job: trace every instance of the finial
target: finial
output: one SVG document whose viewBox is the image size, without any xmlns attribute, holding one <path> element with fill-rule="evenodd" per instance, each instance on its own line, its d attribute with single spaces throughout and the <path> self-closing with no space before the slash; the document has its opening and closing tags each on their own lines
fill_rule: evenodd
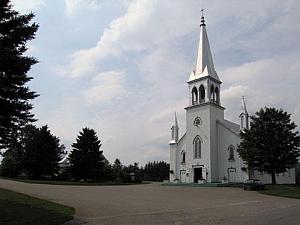
<svg viewBox="0 0 300 225">
<path fill-rule="evenodd" d="M 200 26 L 205 26 L 205 22 L 203 13 L 204 9 L 203 8 L 199 11 L 201 11 L 201 16 L 202 14 L 201 18 L 201 22 Z"/>
</svg>

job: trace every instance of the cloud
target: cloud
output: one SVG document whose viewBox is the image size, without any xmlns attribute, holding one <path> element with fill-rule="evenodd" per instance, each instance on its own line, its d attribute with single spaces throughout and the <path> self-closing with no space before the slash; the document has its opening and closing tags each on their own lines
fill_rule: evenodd
<svg viewBox="0 0 300 225">
<path fill-rule="evenodd" d="M 86 8 L 90 10 L 94 10 L 98 9 L 99 5 L 106 1 L 104 0 L 65 0 L 65 9 L 67 16 L 72 16 L 76 11 L 77 10 L 82 10 L 82 8 Z"/>
<path fill-rule="evenodd" d="M 44 6 L 45 5 L 45 1 L 43 0 L 32 0 L 28 1 L 22 0 L 12 0 L 13 8 L 19 12 L 22 13 L 28 13 L 32 11 L 36 11 L 40 9 L 40 7 Z"/>
<path fill-rule="evenodd" d="M 124 88 L 123 79 L 124 73 L 119 71 L 110 71 L 106 72 L 103 72 L 94 77 L 91 82 L 92 84 L 84 93 L 85 100 L 90 104 L 94 105 L 95 104 L 99 104 L 100 102 L 104 102 L 113 100 L 115 98 L 121 97 L 126 94 L 126 90 Z"/>
<path fill-rule="evenodd" d="M 148 51 L 157 48 L 164 43 L 167 43 L 177 37 L 181 37 L 195 28 L 189 21 L 196 21 L 196 18 L 192 17 L 183 7 L 183 3 L 179 1 L 175 2 L 172 4 L 168 3 L 164 4 L 157 0 L 153 1 L 143 0 L 138 1 L 134 1 L 129 4 L 127 11 L 124 15 L 115 19 L 110 23 L 109 27 L 105 29 L 100 39 L 97 43 L 95 47 L 79 50 L 70 55 L 70 63 L 65 70 L 69 76 L 76 77 L 90 74 L 99 69 L 102 60 L 112 57 L 120 57 L 133 52 L 141 53 L 144 51 Z M 165 16 L 165 10 L 171 10 L 174 9 L 174 14 L 169 14 L 170 18 L 166 21 Z M 182 15 L 182 20 L 177 19 Z M 172 19 L 176 20 L 176 24 Z"/>
<path fill-rule="evenodd" d="M 222 72 L 221 78 L 226 86 L 221 93 L 221 99 L 225 106 L 229 106 L 227 110 L 227 114 L 230 119 L 237 121 L 236 112 L 238 112 L 240 106 L 241 96 L 246 96 L 248 107 L 252 114 L 260 108 L 264 106 L 282 108 L 287 111 L 295 114 L 294 118 L 297 124 L 300 124 L 300 117 L 298 116 L 298 99 L 300 98 L 300 94 L 297 90 L 299 81 L 298 71 L 300 71 L 300 66 L 296 61 L 300 57 L 300 53 L 291 53 L 289 54 L 284 54 L 252 62 L 245 63 L 239 66 L 231 67 Z"/>
</svg>

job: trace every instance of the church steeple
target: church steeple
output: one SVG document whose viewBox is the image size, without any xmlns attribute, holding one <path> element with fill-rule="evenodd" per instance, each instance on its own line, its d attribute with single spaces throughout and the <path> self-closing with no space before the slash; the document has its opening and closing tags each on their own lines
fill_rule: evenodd
<svg viewBox="0 0 300 225">
<path fill-rule="evenodd" d="M 219 81 L 219 78 L 216 71 L 215 70 L 211 52 L 208 38 L 206 30 L 206 26 L 204 17 L 203 14 L 201 18 L 200 31 L 200 35 L 198 49 L 197 55 L 196 66 L 195 70 L 193 74 L 191 74 L 189 81 L 190 81 L 201 78 L 202 77 L 210 76 L 215 79 Z"/>
<path fill-rule="evenodd" d="M 172 131 L 172 139 L 176 144 L 178 141 L 179 133 L 179 129 L 177 119 L 176 113 L 175 111 L 174 124 L 171 129 Z"/>
<path fill-rule="evenodd" d="M 220 106 L 221 105 L 220 98 L 220 86 L 222 82 L 220 80 L 215 69 L 213 61 L 208 38 L 206 30 L 206 26 L 205 21 L 203 14 L 203 8 L 202 10 L 202 14 L 200 28 L 200 33 L 198 49 L 195 69 L 191 73 L 188 82 L 190 90 L 190 105 L 195 106 L 193 105 L 198 105 L 204 103 L 210 102 L 216 104 Z"/>
<path fill-rule="evenodd" d="M 248 129 L 249 129 L 249 115 L 247 111 L 245 100 L 244 96 L 242 96 L 241 112 L 239 116 L 241 120 L 240 125 L 241 130 Z"/>
</svg>

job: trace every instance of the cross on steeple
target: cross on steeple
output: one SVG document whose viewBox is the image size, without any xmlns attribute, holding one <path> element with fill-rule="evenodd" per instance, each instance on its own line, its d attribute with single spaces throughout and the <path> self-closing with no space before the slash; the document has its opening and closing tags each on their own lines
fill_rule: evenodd
<svg viewBox="0 0 300 225">
<path fill-rule="evenodd" d="M 202 17 L 205 17 L 203 15 L 203 11 L 206 9 L 203 8 L 199 11 L 201 11 Z"/>
<path fill-rule="evenodd" d="M 205 26 L 205 22 L 203 13 L 204 9 L 203 7 L 201 10 L 200 10 L 202 15 L 201 18 L 201 22 L 200 26 Z"/>
</svg>

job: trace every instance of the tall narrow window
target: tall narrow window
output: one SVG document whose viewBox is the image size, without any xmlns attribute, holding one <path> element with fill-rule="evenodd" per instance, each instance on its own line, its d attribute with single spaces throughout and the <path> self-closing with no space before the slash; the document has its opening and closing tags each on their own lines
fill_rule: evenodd
<svg viewBox="0 0 300 225">
<path fill-rule="evenodd" d="M 198 104 L 198 91 L 196 87 L 195 86 L 192 90 L 192 105 L 194 105 Z"/>
<path fill-rule="evenodd" d="M 194 146 L 194 158 L 201 158 L 201 140 L 199 136 L 197 136 L 194 140 L 193 144 Z"/>
<path fill-rule="evenodd" d="M 215 94 L 214 87 L 215 86 L 211 85 L 210 98 L 210 100 L 214 102 L 215 100 Z"/>
<path fill-rule="evenodd" d="M 205 101 L 205 89 L 203 85 L 201 83 L 200 89 L 199 87 L 200 99 L 200 103 L 204 103 Z"/>
<path fill-rule="evenodd" d="M 233 161 L 234 159 L 234 153 L 235 147 L 232 145 L 231 144 L 228 148 L 229 154 L 229 158 L 227 159 Z"/>
<path fill-rule="evenodd" d="M 185 162 L 185 155 L 186 157 L 184 149 L 181 153 L 182 158 L 181 163 L 184 164 Z"/>
<path fill-rule="evenodd" d="M 220 99 L 219 90 L 217 86 L 215 89 L 215 95 L 216 95 L 215 99 L 217 104 L 221 103 L 220 102 Z"/>
</svg>

